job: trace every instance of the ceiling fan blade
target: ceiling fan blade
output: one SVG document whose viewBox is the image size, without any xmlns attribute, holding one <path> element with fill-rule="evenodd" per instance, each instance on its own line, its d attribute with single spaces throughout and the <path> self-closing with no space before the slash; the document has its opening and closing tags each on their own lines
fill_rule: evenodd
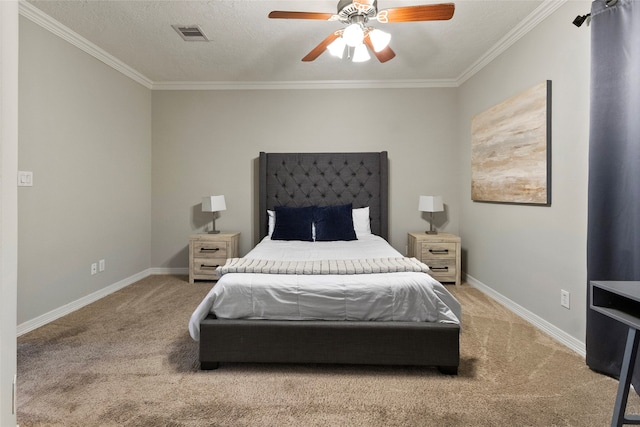
<svg viewBox="0 0 640 427">
<path fill-rule="evenodd" d="M 268 17 L 274 19 L 299 19 L 322 20 L 329 20 L 334 14 L 330 13 L 308 12 L 279 11 L 273 11 L 269 13 Z"/>
<path fill-rule="evenodd" d="M 339 32 L 334 32 L 327 37 L 304 57 L 301 61 L 308 62 L 313 61 L 318 57 L 326 50 L 327 46 L 339 37 Z"/>
<path fill-rule="evenodd" d="M 387 62 L 395 57 L 395 53 L 388 45 L 383 49 L 379 52 L 375 52 L 373 45 L 369 36 L 368 35 L 364 38 L 364 42 L 371 51 L 377 58 L 381 63 Z"/>
<path fill-rule="evenodd" d="M 444 4 L 423 5 L 403 7 L 394 8 L 382 10 L 378 13 L 377 17 L 378 21 L 383 23 L 408 22 L 438 20 L 446 20 L 451 19 L 454 13 L 455 7 L 454 3 L 442 3 Z"/>
</svg>

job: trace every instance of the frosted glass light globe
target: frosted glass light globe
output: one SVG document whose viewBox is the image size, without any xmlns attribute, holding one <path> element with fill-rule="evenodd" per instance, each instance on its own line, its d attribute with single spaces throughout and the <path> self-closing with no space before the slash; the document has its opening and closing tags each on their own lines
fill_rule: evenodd
<svg viewBox="0 0 640 427">
<path fill-rule="evenodd" d="M 348 46 L 355 47 L 361 44 L 364 38 L 364 33 L 363 29 L 360 24 L 354 23 L 345 28 L 342 36 L 345 42 Z"/>
</svg>

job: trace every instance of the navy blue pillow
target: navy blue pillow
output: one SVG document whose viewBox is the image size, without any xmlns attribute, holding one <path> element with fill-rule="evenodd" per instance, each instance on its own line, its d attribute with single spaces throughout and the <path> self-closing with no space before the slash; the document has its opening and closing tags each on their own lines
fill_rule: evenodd
<svg viewBox="0 0 640 427">
<path fill-rule="evenodd" d="M 277 206 L 274 208 L 275 214 L 275 227 L 271 239 L 274 240 L 290 240 L 313 241 L 312 230 L 313 217 L 314 207 L 301 207 L 303 208 L 293 207 Z"/>
<path fill-rule="evenodd" d="M 352 211 L 352 203 L 345 205 L 320 207 L 316 207 L 314 211 L 314 218 L 316 233 L 316 241 L 333 241 L 342 240 L 346 241 L 353 240 L 357 240 L 356 234 L 354 229 Z"/>
</svg>

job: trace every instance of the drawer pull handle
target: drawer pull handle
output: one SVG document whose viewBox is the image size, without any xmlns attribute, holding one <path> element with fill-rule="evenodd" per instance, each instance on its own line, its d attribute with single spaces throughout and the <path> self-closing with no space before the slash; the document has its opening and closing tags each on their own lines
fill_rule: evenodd
<svg viewBox="0 0 640 427">
<path fill-rule="evenodd" d="M 430 267 L 431 270 L 438 271 L 448 271 L 448 266 L 444 266 L 446 267 Z"/>
<path fill-rule="evenodd" d="M 433 254 L 448 254 L 449 250 L 447 249 L 429 249 L 429 252 Z"/>
<path fill-rule="evenodd" d="M 214 252 L 220 250 L 220 248 L 201 248 L 200 251 L 203 252 Z"/>
<path fill-rule="evenodd" d="M 220 266 L 218 265 L 211 265 L 201 264 L 201 269 L 214 269 Z"/>
</svg>

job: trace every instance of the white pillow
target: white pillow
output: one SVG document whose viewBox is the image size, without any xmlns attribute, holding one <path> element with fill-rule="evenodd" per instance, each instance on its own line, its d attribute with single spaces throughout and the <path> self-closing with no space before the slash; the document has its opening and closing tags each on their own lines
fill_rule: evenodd
<svg viewBox="0 0 640 427">
<path fill-rule="evenodd" d="M 268 236 L 270 237 L 272 234 L 275 228 L 275 211 L 273 210 L 267 210 L 268 216 Z"/>
<path fill-rule="evenodd" d="M 352 209 L 352 215 L 353 219 L 354 229 L 356 233 L 356 236 L 371 234 L 370 222 L 369 213 L 369 207 L 362 208 Z"/>
</svg>

